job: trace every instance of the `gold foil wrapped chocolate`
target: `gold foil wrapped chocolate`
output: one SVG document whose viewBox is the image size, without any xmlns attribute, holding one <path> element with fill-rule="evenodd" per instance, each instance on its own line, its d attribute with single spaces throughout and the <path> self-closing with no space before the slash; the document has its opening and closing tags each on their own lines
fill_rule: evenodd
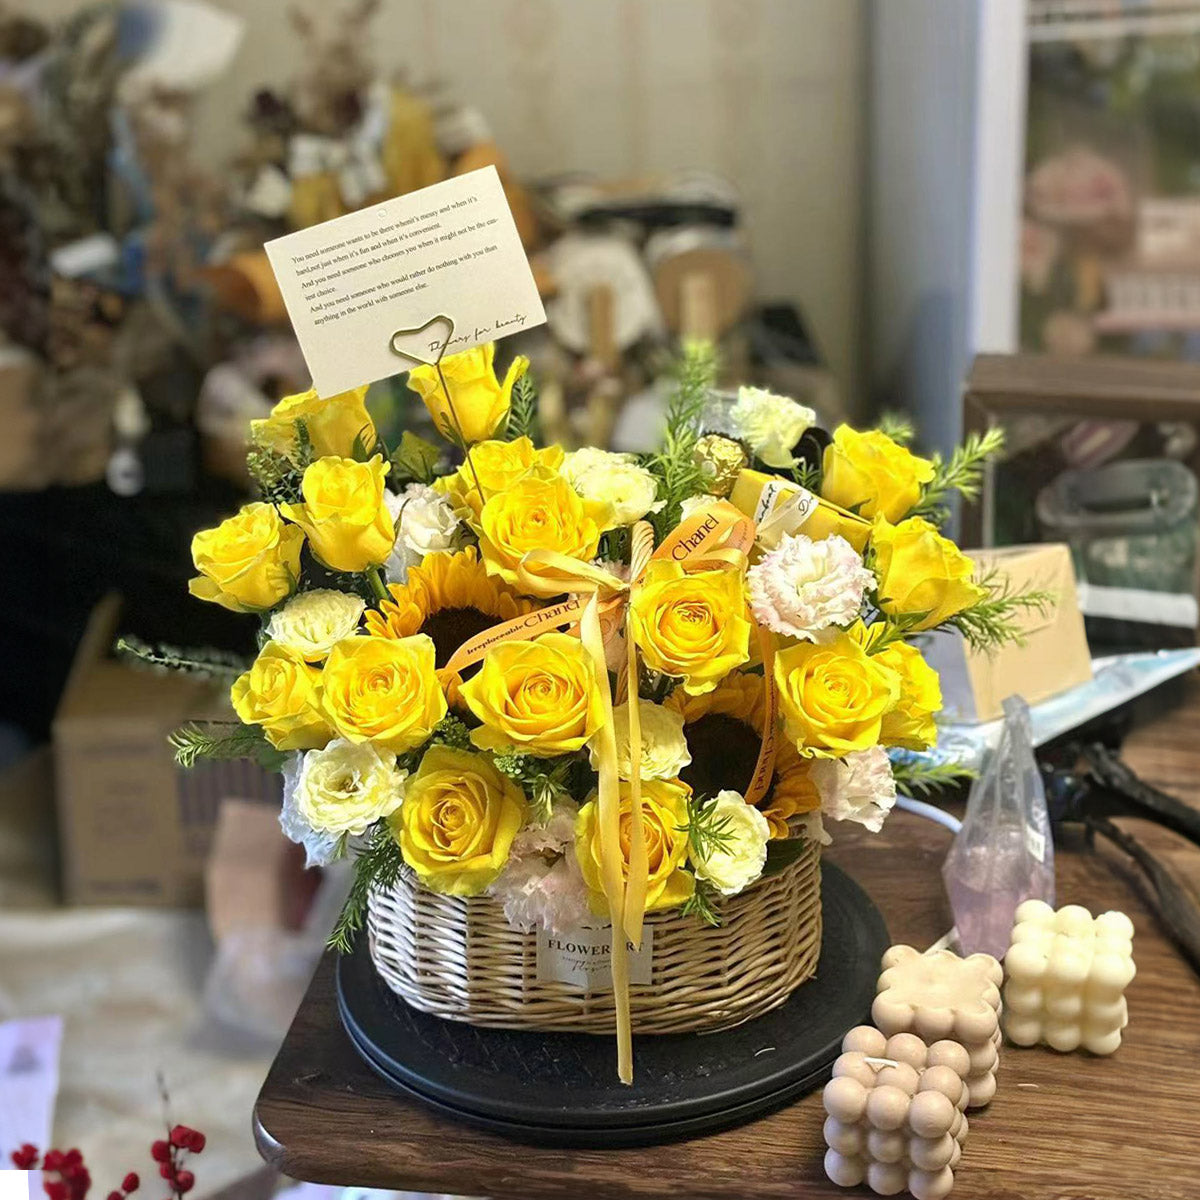
<svg viewBox="0 0 1200 1200">
<path fill-rule="evenodd" d="M 740 472 L 748 465 L 748 457 L 744 449 L 737 441 L 719 434 L 707 434 L 698 439 L 694 452 L 694 458 L 705 474 L 707 491 L 722 498 L 729 497 Z"/>
</svg>

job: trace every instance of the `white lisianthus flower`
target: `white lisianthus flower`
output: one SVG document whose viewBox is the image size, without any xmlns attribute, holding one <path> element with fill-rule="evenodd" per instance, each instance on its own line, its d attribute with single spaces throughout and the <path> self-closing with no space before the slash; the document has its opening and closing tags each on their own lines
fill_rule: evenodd
<svg viewBox="0 0 1200 1200">
<path fill-rule="evenodd" d="M 739 388 L 737 400 L 729 411 L 729 420 L 734 433 L 748 445 L 756 456 L 769 466 L 776 468 L 790 468 L 797 462 L 792 453 L 793 448 L 807 430 L 817 423 L 815 411 L 789 398 L 771 393 L 765 389 L 743 386 Z"/>
<path fill-rule="evenodd" d="M 541 927 L 552 933 L 562 933 L 595 923 L 589 907 L 587 887 L 573 850 L 576 804 L 561 799 L 555 805 L 547 824 L 529 826 L 516 836 L 505 869 L 486 891 L 502 905 L 510 927 L 526 932 Z"/>
<path fill-rule="evenodd" d="M 865 750 L 852 752 L 843 759 L 814 759 L 810 771 L 810 776 L 821 797 L 821 812 L 833 820 L 851 820 L 859 823 L 872 832 L 879 832 L 895 802 L 896 788 L 888 753 L 881 747 L 876 746 Z"/>
<path fill-rule="evenodd" d="M 735 896 L 760 877 L 765 864 L 770 827 L 764 815 L 754 806 L 747 804 L 740 793 L 729 789 L 718 792 L 709 810 L 716 825 L 721 828 L 720 845 L 703 858 L 691 857 L 696 877 L 709 882 L 721 895 Z"/>
<path fill-rule="evenodd" d="M 674 779 L 691 761 L 684 730 L 683 714 L 646 700 L 638 700 L 641 734 L 640 777 L 644 779 Z M 626 702 L 613 708 L 613 725 L 617 748 L 618 771 L 622 780 L 633 777 L 629 721 L 629 706 Z M 592 766 L 598 769 L 600 760 L 594 739 L 588 748 Z"/>
<path fill-rule="evenodd" d="M 701 493 L 696 495 L 684 498 L 681 502 L 681 519 L 686 519 L 699 509 L 720 501 L 720 497 L 712 494 Z"/>
<path fill-rule="evenodd" d="M 747 573 L 752 612 L 760 623 L 773 631 L 798 639 L 813 640 L 822 630 L 851 623 L 859 614 L 866 591 L 875 584 L 874 576 L 851 545 L 838 534 L 816 541 L 803 534 L 783 535 L 778 546 L 764 555 Z"/>
<path fill-rule="evenodd" d="M 405 581 L 409 567 L 420 563 L 427 554 L 455 549 L 460 524 L 448 499 L 434 488 L 418 483 L 410 483 L 401 495 L 385 491 L 385 502 L 394 522 L 396 533 L 394 548 L 385 565 L 387 581 L 401 583 Z"/>
<path fill-rule="evenodd" d="M 316 830 L 299 812 L 296 801 L 298 782 L 304 757 L 302 752 L 291 752 L 285 760 L 281 771 L 283 783 L 283 803 L 279 818 L 280 825 L 285 836 L 292 842 L 306 849 L 306 867 L 324 867 L 341 857 L 346 851 L 346 840 L 342 835 Z"/>
<path fill-rule="evenodd" d="M 567 454 L 560 471 L 578 494 L 585 499 L 608 507 L 611 513 L 606 528 L 613 528 L 631 525 L 651 512 L 658 512 L 665 502 L 657 501 L 657 480 L 649 471 L 638 465 L 634 456 L 587 447 Z"/>
<path fill-rule="evenodd" d="M 376 821 L 393 813 L 402 804 L 408 772 L 398 767 L 395 754 L 368 743 L 352 743 L 343 739 L 334 739 L 324 749 L 306 751 L 300 764 L 291 796 L 285 799 L 285 809 L 291 806 L 296 816 L 315 832 L 336 836 L 362 834 Z"/>
<path fill-rule="evenodd" d="M 316 589 L 296 594 L 282 609 L 272 615 L 267 627 L 268 638 L 294 651 L 311 663 L 323 662 L 335 644 L 356 634 L 366 604 L 360 597 L 331 589 Z"/>
</svg>

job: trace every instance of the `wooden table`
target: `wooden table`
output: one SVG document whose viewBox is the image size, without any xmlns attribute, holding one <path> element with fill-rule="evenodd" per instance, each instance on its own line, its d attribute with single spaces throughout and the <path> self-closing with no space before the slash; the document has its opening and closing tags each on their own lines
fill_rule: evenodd
<svg viewBox="0 0 1200 1200">
<path fill-rule="evenodd" d="M 695 1198 L 870 1196 L 866 1188 L 842 1191 L 823 1175 L 822 1108 L 817 1094 L 751 1124 L 684 1143 L 614 1151 L 538 1149 L 455 1124 L 389 1089 L 361 1062 L 339 1024 L 333 993 L 332 960 L 325 957 L 260 1094 L 254 1118 L 263 1157 L 288 1175 L 311 1181 L 499 1197 L 613 1196 Z M 1191 1200 L 1200 1197 L 1200 981 L 1165 937 L 1136 877 L 1112 851 L 1093 854 L 1080 845 L 1057 849 L 1058 902 L 1124 910 L 1134 919 L 1137 974 L 1127 993 L 1131 1017 L 1124 1044 L 1112 1059 L 1058 1054 L 1043 1048 L 1003 1050 L 998 1094 L 989 1108 L 974 1114 L 953 1196 L 981 1200 Z M 878 836 L 838 827 L 830 857 L 849 870 L 876 900 L 896 941 L 927 946 L 953 923 L 938 874 L 951 835 L 928 821 L 897 811 Z M 1181 708 L 1133 734 L 1125 756 L 1144 779 L 1200 805 L 1200 682 L 1189 682 Z M 1169 850 L 1180 872 L 1200 881 L 1200 853 L 1171 835 L 1154 829 L 1146 840 Z"/>
</svg>

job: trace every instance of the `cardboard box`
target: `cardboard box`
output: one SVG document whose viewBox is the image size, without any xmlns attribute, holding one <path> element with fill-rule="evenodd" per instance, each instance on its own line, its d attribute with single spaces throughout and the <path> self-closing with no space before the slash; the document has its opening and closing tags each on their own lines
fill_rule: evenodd
<svg viewBox="0 0 1200 1200">
<path fill-rule="evenodd" d="M 167 738 L 171 731 L 190 720 L 234 719 L 223 687 L 188 676 L 144 671 L 108 657 L 121 607 L 118 596 L 108 596 L 91 615 L 53 724 L 63 888 L 67 902 L 82 904 L 197 906 L 203 902 L 203 873 L 221 800 L 228 796 L 279 804 L 280 778 L 250 761 L 206 762 L 187 772 L 176 766 Z"/>
<path fill-rule="evenodd" d="M 984 568 L 998 567 L 1010 578 L 1014 590 L 1047 589 L 1057 596 L 1057 605 L 1043 616 L 1035 611 L 1020 618 L 1024 645 L 1008 645 L 990 654 L 973 651 L 956 631 L 933 634 L 924 648 L 926 659 L 940 673 L 944 707 L 941 716 L 950 721 L 981 723 L 1001 717 L 1003 700 L 1019 693 L 1031 706 L 1092 678 L 1091 662 L 1070 554 L 1066 544 L 1036 544 L 967 552 Z"/>
</svg>

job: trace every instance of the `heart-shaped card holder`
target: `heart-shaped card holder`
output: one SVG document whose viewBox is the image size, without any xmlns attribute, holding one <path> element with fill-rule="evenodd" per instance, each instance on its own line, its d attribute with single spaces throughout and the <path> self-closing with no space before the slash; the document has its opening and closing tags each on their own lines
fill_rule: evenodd
<svg viewBox="0 0 1200 1200">
<path fill-rule="evenodd" d="M 393 352 L 400 357 L 417 364 L 437 367 L 441 360 L 452 337 L 455 326 L 453 319 L 445 314 L 438 314 L 419 326 L 397 330 L 391 336 L 389 344 Z"/>
</svg>

